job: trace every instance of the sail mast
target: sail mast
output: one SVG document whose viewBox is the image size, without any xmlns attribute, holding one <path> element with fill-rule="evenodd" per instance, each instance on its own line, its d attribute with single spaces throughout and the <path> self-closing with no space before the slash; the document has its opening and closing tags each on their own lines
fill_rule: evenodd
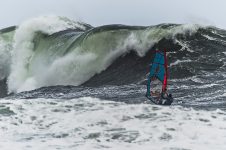
<svg viewBox="0 0 226 150">
<path fill-rule="evenodd" d="M 165 71 L 164 78 L 163 82 L 162 91 L 165 92 L 167 87 L 167 83 L 168 71 L 167 66 L 168 64 L 167 63 L 166 50 L 165 48 L 164 51 L 164 65 Z"/>
</svg>

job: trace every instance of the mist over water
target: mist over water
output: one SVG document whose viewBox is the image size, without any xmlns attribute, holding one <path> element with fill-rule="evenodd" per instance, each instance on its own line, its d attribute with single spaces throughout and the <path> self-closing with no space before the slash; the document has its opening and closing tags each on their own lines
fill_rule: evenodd
<svg viewBox="0 0 226 150">
<path fill-rule="evenodd" d="M 226 31 L 218 28 L 191 24 L 163 24 L 152 26 L 142 26 L 108 25 L 97 27 L 84 23 L 70 20 L 64 17 L 48 16 L 43 16 L 26 21 L 18 26 L 0 30 L 0 96 L 5 98 L 0 99 L 0 134 L 5 136 L 0 141 L 0 148 L 5 150 L 14 145 L 19 149 L 127 149 L 186 149 L 225 149 L 226 131 L 224 127 L 226 124 L 225 120 L 226 100 L 225 88 L 226 82 L 225 58 L 226 52 Z M 171 107 L 163 107 L 150 104 L 149 100 L 145 97 L 146 89 L 146 80 L 151 62 L 153 58 L 153 52 L 157 49 L 166 49 L 169 63 L 169 84 L 168 89 L 173 95 L 174 101 Z"/>
</svg>

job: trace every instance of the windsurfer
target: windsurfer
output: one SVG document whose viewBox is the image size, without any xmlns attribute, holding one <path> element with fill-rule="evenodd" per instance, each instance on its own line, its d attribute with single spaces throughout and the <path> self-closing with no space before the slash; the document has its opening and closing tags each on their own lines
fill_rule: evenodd
<svg viewBox="0 0 226 150">
<path fill-rule="evenodd" d="M 150 67 L 150 71 L 147 82 L 147 90 L 146 94 L 147 98 L 151 100 L 153 103 L 161 105 L 171 105 L 171 104 L 173 101 L 172 95 L 167 93 L 166 86 L 167 88 L 167 79 L 168 75 L 167 64 L 166 52 L 164 49 L 164 52 L 158 51 L 155 52 L 155 54 L 154 58 Z"/>
<path fill-rule="evenodd" d="M 169 95 L 167 91 L 167 90 L 166 88 L 164 92 L 163 90 L 161 94 L 162 98 L 166 99 Z"/>
</svg>

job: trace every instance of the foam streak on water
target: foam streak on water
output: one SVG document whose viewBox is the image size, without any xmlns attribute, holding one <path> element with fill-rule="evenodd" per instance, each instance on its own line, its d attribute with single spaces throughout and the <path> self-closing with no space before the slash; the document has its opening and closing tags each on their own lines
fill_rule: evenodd
<svg viewBox="0 0 226 150">
<path fill-rule="evenodd" d="M 214 150 L 212 149 L 224 150 L 226 146 L 225 142 L 226 138 L 226 112 L 219 110 L 210 111 L 196 110 L 176 106 L 170 107 L 165 107 L 155 106 L 148 104 L 127 104 L 101 100 L 88 97 L 84 98 L 68 100 L 45 99 L 23 100 L 1 100 L 0 113 L 0 134 L 2 138 L 0 140 L 0 149 L 9 150 L 15 147 L 19 150 L 62 149 L 62 150 L 73 149 L 122 149 L 135 150 L 140 149 L 144 150 L 155 149 L 197 149 Z"/>
</svg>

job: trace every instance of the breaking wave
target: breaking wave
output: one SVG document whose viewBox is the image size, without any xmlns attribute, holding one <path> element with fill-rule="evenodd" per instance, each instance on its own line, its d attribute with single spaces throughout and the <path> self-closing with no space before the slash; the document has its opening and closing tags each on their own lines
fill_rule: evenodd
<svg viewBox="0 0 226 150">
<path fill-rule="evenodd" d="M 223 60 L 218 58 L 225 52 L 224 48 L 226 44 L 226 31 L 218 29 L 214 27 L 202 27 L 198 25 L 191 25 L 163 24 L 145 27 L 141 26 L 108 25 L 96 27 L 83 23 L 72 21 L 66 18 L 53 16 L 33 18 L 25 22 L 20 25 L 9 30 L 0 30 L 0 80 L 7 79 L 8 91 L 15 93 L 34 89 L 46 86 L 61 85 L 72 85 L 76 86 L 80 85 L 95 86 L 109 84 L 119 85 L 122 84 L 141 83 L 145 82 L 148 66 L 151 60 L 152 54 L 152 49 L 158 49 L 167 48 L 171 71 L 171 78 L 182 78 L 200 73 L 200 71 L 213 70 L 220 68 L 224 65 Z M 176 75 L 177 70 L 182 73 Z M 217 51 L 212 51 L 214 47 Z"/>
</svg>

